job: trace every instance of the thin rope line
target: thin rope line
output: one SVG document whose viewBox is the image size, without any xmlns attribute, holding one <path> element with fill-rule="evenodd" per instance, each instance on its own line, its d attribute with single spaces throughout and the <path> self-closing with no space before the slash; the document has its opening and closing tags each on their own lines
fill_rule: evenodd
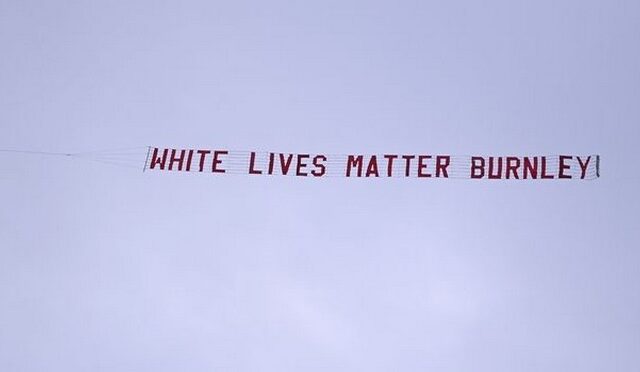
<svg viewBox="0 0 640 372">
<path fill-rule="evenodd" d="M 72 153 L 52 152 L 38 151 L 28 150 L 6 149 L 0 149 L 0 152 L 11 153 L 16 153 L 31 154 L 38 155 L 59 156 L 74 156 L 78 154 Z"/>
</svg>

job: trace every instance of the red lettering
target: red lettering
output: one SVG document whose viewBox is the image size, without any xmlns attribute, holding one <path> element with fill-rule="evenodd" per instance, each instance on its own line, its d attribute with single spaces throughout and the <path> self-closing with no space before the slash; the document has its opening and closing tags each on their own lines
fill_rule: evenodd
<svg viewBox="0 0 640 372">
<path fill-rule="evenodd" d="M 565 170 L 569 170 L 570 169 L 570 165 L 566 164 L 565 161 L 567 160 L 571 160 L 573 156 L 560 155 L 559 158 L 559 174 L 558 178 L 561 179 L 571 179 L 572 177 L 573 176 L 564 173 Z"/>
<path fill-rule="evenodd" d="M 256 170 L 255 167 L 255 160 L 256 154 L 255 152 L 251 152 L 250 157 L 249 174 L 262 174 L 262 171 L 260 170 Z"/>
<path fill-rule="evenodd" d="M 168 170 L 173 170 L 173 164 L 177 162 L 178 164 L 178 171 L 182 171 L 183 162 L 186 150 L 181 150 L 180 152 L 180 156 L 176 157 L 177 150 L 173 149 L 172 148 L 171 155 Z"/>
<path fill-rule="evenodd" d="M 272 175 L 274 170 L 275 154 L 273 153 L 269 153 L 269 157 L 268 172 L 269 175 Z"/>
<path fill-rule="evenodd" d="M 427 168 L 427 164 L 425 164 L 423 160 L 432 158 L 432 156 L 426 155 L 419 155 L 418 158 L 418 169 L 417 174 L 419 178 L 427 178 L 432 176 L 431 174 L 427 173 L 423 173 L 423 170 Z"/>
<path fill-rule="evenodd" d="M 287 175 L 288 172 L 293 158 L 293 154 L 288 154 L 286 161 L 285 162 L 285 158 L 284 154 L 280 153 L 279 155 L 282 173 L 283 175 Z"/>
<path fill-rule="evenodd" d="M 197 150 L 197 152 L 200 156 L 199 165 L 199 172 L 203 172 L 204 168 L 205 159 L 206 155 L 210 154 L 210 151 L 208 150 Z"/>
<path fill-rule="evenodd" d="M 489 157 L 488 172 L 488 178 L 491 179 L 501 179 L 502 175 L 502 157 L 497 157 L 497 172 L 495 173 L 493 172 L 494 168 L 494 157 Z"/>
<path fill-rule="evenodd" d="M 350 177 L 352 167 L 357 167 L 357 177 L 361 177 L 362 171 L 363 160 L 363 156 L 361 155 L 357 156 L 349 155 L 347 161 L 346 177 Z"/>
<path fill-rule="evenodd" d="M 302 169 L 306 167 L 306 163 L 303 163 L 303 159 L 307 159 L 311 156 L 308 154 L 299 154 L 298 153 L 297 158 L 296 176 L 307 176 L 307 172 L 302 172 Z"/>
<path fill-rule="evenodd" d="M 520 159 L 516 157 L 507 157 L 506 160 L 506 179 L 510 179 L 510 174 L 513 174 L 513 178 L 518 179 L 519 179 L 518 173 L 518 169 L 520 166 Z"/>
<path fill-rule="evenodd" d="M 157 165 L 159 166 L 160 170 L 164 170 L 168 154 L 168 149 L 164 149 L 161 157 L 158 156 L 159 149 L 158 148 L 154 148 L 154 149 L 151 161 L 150 169 L 154 169 Z"/>
<path fill-rule="evenodd" d="M 532 163 L 530 158 L 525 156 L 524 161 L 523 179 L 527 179 L 530 174 L 531 178 L 536 179 L 538 174 L 538 158 L 536 157 L 533 158 L 533 163 Z"/>
<path fill-rule="evenodd" d="M 591 156 L 588 156 L 586 160 L 587 161 L 583 163 L 582 159 L 578 156 L 577 155 L 577 159 L 579 163 L 581 170 L 581 179 L 584 179 L 586 176 L 586 172 L 588 167 L 589 161 L 590 163 Z"/>
<path fill-rule="evenodd" d="M 402 158 L 406 161 L 405 170 L 405 176 L 408 177 L 410 176 L 410 166 L 411 160 L 415 158 L 415 156 L 413 155 L 403 155 Z"/>
<path fill-rule="evenodd" d="M 387 175 L 388 177 L 392 177 L 393 173 L 393 160 L 398 158 L 398 156 L 396 155 L 384 155 L 384 158 L 387 159 Z"/>
<path fill-rule="evenodd" d="M 187 163 L 186 167 L 186 171 L 190 171 L 191 170 L 191 166 L 194 150 L 193 151 L 192 149 L 188 151 Z"/>
<path fill-rule="evenodd" d="M 447 168 L 450 164 L 450 156 L 436 156 L 436 177 L 441 177 L 441 174 L 444 178 L 448 178 L 448 175 Z"/>
<path fill-rule="evenodd" d="M 482 157 L 472 157 L 471 160 L 471 178 L 473 178 L 480 179 L 484 177 L 485 169 L 484 171 L 485 165 L 485 159 Z M 480 171 L 480 174 L 476 173 L 476 169 Z"/>
<path fill-rule="evenodd" d="M 373 174 L 375 177 L 379 177 L 378 167 L 377 162 L 377 158 L 374 154 L 370 159 L 366 172 L 365 177 L 369 177 Z"/>
<path fill-rule="evenodd" d="M 222 163 L 222 160 L 217 159 L 220 155 L 224 155 L 228 154 L 228 151 L 222 150 L 215 150 L 213 154 L 212 168 L 212 172 L 217 173 L 224 173 L 227 171 L 226 170 L 218 168 L 218 165 Z"/>
<path fill-rule="evenodd" d="M 326 170 L 325 165 L 322 163 L 327 160 L 326 156 L 322 155 L 316 155 L 313 160 L 313 165 L 320 171 L 316 170 L 311 170 L 311 174 L 316 177 L 321 177 L 325 174 Z"/>
<path fill-rule="evenodd" d="M 544 157 L 541 157 L 541 179 L 553 179 L 554 177 L 554 175 L 548 175 L 547 172 L 546 161 L 546 157 L 542 156 Z"/>
</svg>

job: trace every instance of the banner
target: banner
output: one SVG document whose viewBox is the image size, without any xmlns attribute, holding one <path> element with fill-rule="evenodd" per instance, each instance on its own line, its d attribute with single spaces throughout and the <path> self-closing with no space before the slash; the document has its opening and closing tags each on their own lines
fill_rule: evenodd
<svg viewBox="0 0 640 372">
<path fill-rule="evenodd" d="M 244 174 L 254 176 L 288 176 L 318 178 L 329 177 L 364 178 L 480 179 L 497 180 L 547 180 L 558 179 L 591 180 L 599 177 L 600 155 L 565 155 L 501 156 L 410 153 L 358 154 L 291 153 L 256 151 L 237 151 L 222 149 L 182 149 L 149 147 L 144 167 L 144 171 L 207 173 L 215 175 L 236 174 Z"/>
</svg>

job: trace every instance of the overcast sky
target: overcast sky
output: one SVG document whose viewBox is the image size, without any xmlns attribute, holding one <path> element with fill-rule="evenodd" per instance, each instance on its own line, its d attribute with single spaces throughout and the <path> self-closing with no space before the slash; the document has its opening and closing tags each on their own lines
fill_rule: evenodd
<svg viewBox="0 0 640 372">
<path fill-rule="evenodd" d="M 640 370 L 640 243 L 638 153 L 640 142 L 640 3 L 636 1 L 226 1 L 0 1 L 0 149 L 73 152 L 148 146 L 271 150 L 314 153 L 601 154 L 602 178 L 592 181 L 502 181 L 256 177 L 142 172 L 144 147 L 133 169 L 63 157 L 0 153 L 0 371 L 636 371 Z"/>
</svg>

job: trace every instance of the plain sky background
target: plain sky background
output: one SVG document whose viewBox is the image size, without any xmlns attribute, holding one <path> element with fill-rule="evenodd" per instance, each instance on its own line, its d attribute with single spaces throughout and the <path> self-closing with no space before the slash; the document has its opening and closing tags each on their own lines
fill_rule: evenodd
<svg viewBox="0 0 640 372">
<path fill-rule="evenodd" d="M 481 154 L 602 154 L 602 178 L 590 182 L 520 182 L 324 179 L 148 173 L 135 169 L 62 158 L 0 153 L 0 371 L 640 371 L 640 244 L 638 154 L 640 139 L 640 1 L 225 1 L 0 1 L 0 148 L 72 152 L 148 145 L 338 153 L 361 152 Z"/>
</svg>

